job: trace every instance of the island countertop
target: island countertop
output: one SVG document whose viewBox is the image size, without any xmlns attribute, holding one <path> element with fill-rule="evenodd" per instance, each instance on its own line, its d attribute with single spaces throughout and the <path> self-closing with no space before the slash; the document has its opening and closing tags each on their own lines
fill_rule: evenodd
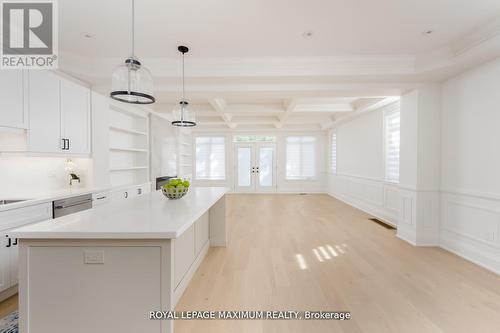
<svg viewBox="0 0 500 333">
<path fill-rule="evenodd" d="M 10 234 L 13 237 L 21 239 L 164 239 L 177 238 L 228 192 L 227 188 L 221 187 L 193 187 L 183 198 L 176 200 L 167 200 L 159 190 L 128 200 L 101 205 L 88 210 L 57 218 L 33 224 L 13 230 Z"/>
</svg>

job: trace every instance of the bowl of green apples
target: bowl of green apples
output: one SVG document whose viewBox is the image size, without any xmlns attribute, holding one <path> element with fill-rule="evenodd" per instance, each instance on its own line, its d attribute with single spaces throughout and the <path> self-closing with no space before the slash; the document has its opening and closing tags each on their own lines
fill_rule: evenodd
<svg viewBox="0 0 500 333">
<path fill-rule="evenodd" d="M 179 199 L 183 197 L 188 191 L 189 190 L 190 182 L 187 180 L 180 179 L 178 178 L 173 178 L 175 179 L 170 179 L 168 183 L 162 186 L 161 188 L 163 195 L 167 197 L 169 199 Z"/>
</svg>

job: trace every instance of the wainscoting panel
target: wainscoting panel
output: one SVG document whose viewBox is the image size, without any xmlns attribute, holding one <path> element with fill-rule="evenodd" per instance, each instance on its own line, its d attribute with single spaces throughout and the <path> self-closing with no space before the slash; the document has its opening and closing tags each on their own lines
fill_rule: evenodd
<svg viewBox="0 0 500 333">
<path fill-rule="evenodd" d="M 493 197 L 479 197 L 472 194 L 467 194 L 447 191 L 441 193 L 441 201 L 442 207 L 440 237 L 440 245 L 444 248 L 488 269 L 492 270 L 500 274 L 500 199 Z"/>
<path fill-rule="evenodd" d="M 387 183 L 382 180 L 346 175 L 329 175 L 328 194 L 344 202 L 368 213 L 394 226 L 398 226 L 399 210 L 399 193 L 397 185 Z"/>
</svg>

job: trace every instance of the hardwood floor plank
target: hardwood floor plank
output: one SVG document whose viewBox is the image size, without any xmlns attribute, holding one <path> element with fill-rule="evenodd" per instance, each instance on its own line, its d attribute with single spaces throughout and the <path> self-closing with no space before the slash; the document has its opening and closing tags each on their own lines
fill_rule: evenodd
<svg viewBox="0 0 500 333">
<path fill-rule="evenodd" d="M 500 325 L 500 277 L 439 248 L 417 248 L 398 239 L 394 232 L 368 220 L 369 215 L 326 195 L 231 195 L 228 200 L 230 231 L 229 246 L 225 249 L 212 249 L 177 306 L 177 310 L 346 310 L 352 312 L 352 320 L 343 322 L 325 321 L 193 321 L 175 322 L 176 332 L 399 332 L 497 332 Z M 209 301 L 203 302 L 203 297 L 209 293 Z M 297 254 L 305 267 L 300 267 Z"/>
</svg>

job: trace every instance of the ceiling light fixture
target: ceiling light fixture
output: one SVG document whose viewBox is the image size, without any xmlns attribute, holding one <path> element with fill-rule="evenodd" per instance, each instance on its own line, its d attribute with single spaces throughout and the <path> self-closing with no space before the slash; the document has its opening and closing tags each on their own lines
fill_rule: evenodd
<svg viewBox="0 0 500 333">
<path fill-rule="evenodd" d="M 132 0 L 132 23 L 131 46 L 131 56 L 115 69 L 112 75 L 112 90 L 109 97 L 122 102 L 136 104 L 151 104 L 155 102 L 155 98 L 153 96 L 153 79 L 151 74 L 148 69 L 144 67 L 135 55 L 134 51 L 135 45 L 135 5 L 134 0 Z"/>
<path fill-rule="evenodd" d="M 174 120 L 171 124 L 174 126 L 183 127 L 191 127 L 196 126 L 195 118 L 195 114 L 188 109 L 189 104 L 186 100 L 185 95 L 185 55 L 189 50 L 189 48 L 185 46 L 179 46 L 178 51 L 182 53 L 182 98 L 179 104 L 173 111 Z"/>
</svg>

